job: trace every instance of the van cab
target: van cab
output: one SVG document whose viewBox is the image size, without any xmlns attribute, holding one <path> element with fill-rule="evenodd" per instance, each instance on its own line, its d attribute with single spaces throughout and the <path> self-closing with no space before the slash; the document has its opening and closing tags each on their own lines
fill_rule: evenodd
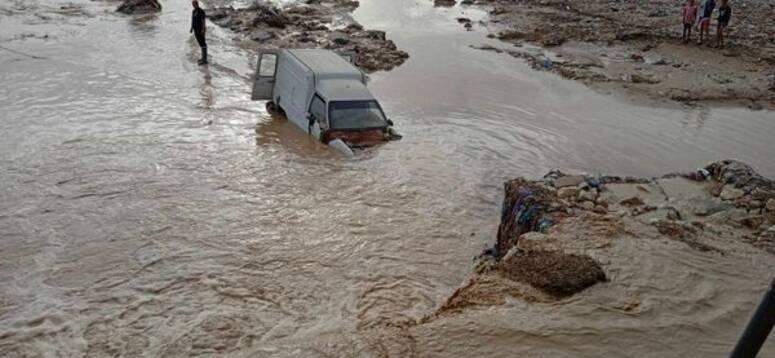
<svg viewBox="0 0 775 358">
<path fill-rule="evenodd" d="M 366 86 L 367 76 L 351 63 L 353 56 L 323 49 L 274 49 L 260 50 L 251 100 L 267 100 L 267 110 L 271 113 L 282 113 L 302 130 L 324 143 L 329 144 L 341 151 L 352 154 L 352 148 L 370 146 L 387 141 L 400 138 L 393 129 L 393 123 L 386 116 L 380 104 Z"/>
</svg>

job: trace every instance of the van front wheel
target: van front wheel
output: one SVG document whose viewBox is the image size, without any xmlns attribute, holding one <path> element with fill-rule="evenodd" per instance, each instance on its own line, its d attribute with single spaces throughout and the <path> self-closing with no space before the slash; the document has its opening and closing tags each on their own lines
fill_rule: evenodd
<svg viewBox="0 0 775 358">
<path fill-rule="evenodd" d="M 267 101 L 266 108 L 267 112 L 271 115 L 274 115 L 279 114 L 278 107 L 273 101 L 269 101 L 268 103 Z"/>
</svg>

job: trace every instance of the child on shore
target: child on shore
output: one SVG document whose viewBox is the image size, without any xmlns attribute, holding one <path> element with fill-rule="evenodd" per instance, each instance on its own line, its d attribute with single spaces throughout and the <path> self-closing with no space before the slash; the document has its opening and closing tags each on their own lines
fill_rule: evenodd
<svg viewBox="0 0 775 358">
<path fill-rule="evenodd" d="M 720 49 L 724 47 L 724 31 L 728 25 L 731 18 L 731 8 L 728 3 L 728 0 L 721 0 L 719 10 L 718 22 L 717 35 L 717 45 Z"/>
<path fill-rule="evenodd" d="M 682 9 L 683 34 L 682 38 L 684 43 L 688 43 L 691 39 L 691 31 L 692 27 L 696 21 L 697 14 L 698 8 L 695 2 L 697 0 L 688 0 Z"/>
<path fill-rule="evenodd" d="M 699 31 L 700 37 L 699 35 L 698 45 L 701 45 L 703 42 L 703 35 L 710 37 L 710 23 L 712 14 L 716 6 L 715 0 L 702 0 L 702 1 L 699 7 L 699 19 L 697 25 Z"/>
</svg>

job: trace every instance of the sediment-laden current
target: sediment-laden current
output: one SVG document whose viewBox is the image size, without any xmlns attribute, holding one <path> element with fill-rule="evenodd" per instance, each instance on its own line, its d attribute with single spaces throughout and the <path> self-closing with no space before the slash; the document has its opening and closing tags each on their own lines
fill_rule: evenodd
<svg viewBox="0 0 775 358">
<path fill-rule="evenodd" d="M 632 260 L 644 270 L 667 270 L 704 279 L 689 295 L 669 282 L 654 282 L 646 318 L 600 312 L 593 303 L 607 297 L 602 289 L 591 291 L 592 298 L 562 306 L 563 317 L 536 319 L 538 310 L 523 303 L 525 315 L 455 322 L 456 336 L 435 337 L 430 329 L 421 338 L 383 330 L 398 323 L 418 319 L 434 311 L 468 277 L 475 256 L 495 240 L 505 178 L 541 175 L 551 168 L 648 176 L 700 166 L 721 158 L 739 158 L 769 177 L 775 176 L 772 112 L 727 108 L 670 109 L 641 106 L 589 91 L 583 85 L 535 71 L 519 60 L 470 48 L 489 41 L 481 31 L 466 32 L 453 18 L 463 15 L 476 21 L 486 15 L 478 10 L 434 8 L 431 1 L 363 1 L 353 15 L 365 28 L 381 30 L 411 57 L 394 71 L 371 73 L 370 86 L 405 139 L 360 153 L 348 160 L 302 134 L 288 122 L 267 116 L 263 103 L 248 100 L 255 52 L 232 41 L 236 34 L 212 25 L 208 33 L 212 65 L 197 67 L 198 47 L 189 33 L 190 4 L 166 1 L 160 14 L 129 16 L 114 13 L 115 1 L 4 1 L 0 2 L 0 305 L 0 351 L 2 356 L 381 356 L 403 346 L 403 357 L 418 352 L 417 342 L 429 342 L 430 355 L 461 356 L 484 352 L 507 357 L 515 336 L 537 350 L 526 353 L 573 357 L 621 351 L 621 356 L 663 356 L 710 331 L 712 337 L 733 336 L 703 349 L 723 355 L 772 273 L 756 271 L 748 260 L 724 261 L 705 271 L 707 256 L 689 251 Z M 613 332 L 643 337 L 641 344 L 623 344 Z M 442 343 L 454 338 L 461 344 L 453 349 Z M 729 312 L 741 315 L 730 325 Z M 663 267 L 678 260 L 683 266 Z"/>
</svg>

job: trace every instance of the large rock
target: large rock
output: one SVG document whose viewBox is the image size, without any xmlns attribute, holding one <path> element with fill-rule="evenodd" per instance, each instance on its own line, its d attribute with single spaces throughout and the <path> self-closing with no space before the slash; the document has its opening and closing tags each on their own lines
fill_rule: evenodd
<svg viewBox="0 0 775 358">
<path fill-rule="evenodd" d="M 336 44 L 341 46 L 349 44 L 350 42 L 349 36 L 345 33 L 337 31 L 335 31 L 328 35 L 330 41 Z"/>
<path fill-rule="evenodd" d="M 456 0 L 434 0 L 434 5 L 440 7 L 451 7 L 455 5 L 456 4 Z"/>
<path fill-rule="evenodd" d="M 597 189 L 592 188 L 594 189 L 580 191 L 578 200 L 580 201 L 584 201 L 595 202 L 598 196 L 597 193 Z"/>
<path fill-rule="evenodd" d="M 731 185 L 727 185 L 725 186 L 724 186 L 720 194 L 720 198 L 723 200 L 734 200 L 742 197 L 746 194 L 743 190 L 736 188 Z"/>
<path fill-rule="evenodd" d="M 634 74 L 630 74 L 629 77 L 630 82 L 637 84 L 655 84 L 661 82 L 657 79 L 656 79 L 649 75 Z"/>
<path fill-rule="evenodd" d="M 365 32 L 367 37 L 368 38 L 376 40 L 385 41 L 386 39 L 386 33 L 385 31 L 377 30 L 369 30 Z"/>
<path fill-rule="evenodd" d="M 766 204 L 766 209 L 769 211 L 775 212 L 775 198 L 771 198 L 773 199 L 769 199 Z"/>
<path fill-rule="evenodd" d="M 250 36 L 251 40 L 259 42 L 263 42 L 271 39 L 274 38 L 274 34 L 268 31 L 262 30 L 255 30 Z"/>
<path fill-rule="evenodd" d="M 627 199 L 621 201 L 620 204 L 623 205 L 630 207 L 640 206 L 645 205 L 645 203 L 641 198 L 637 196 L 634 196 Z"/>
<path fill-rule="evenodd" d="M 694 215 L 698 216 L 703 217 L 709 216 L 719 212 L 730 208 L 732 204 L 724 203 L 715 198 L 707 197 L 701 197 L 692 198 L 687 200 L 686 209 Z"/>
<path fill-rule="evenodd" d="M 715 179 L 724 184 L 730 184 L 737 188 L 740 188 L 747 192 L 751 192 L 756 188 L 767 191 L 775 191 L 775 181 L 770 180 L 763 177 L 759 174 L 750 166 L 744 163 L 734 160 L 725 160 L 725 161 L 714 163 L 705 168 Z"/>
<path fill-rule="evenodd" d="M 506 277 L 512 280 L 526 283 L 546 293 L 556 297 L 566 297 L 579 292 L 599 282 L 603 282 L 607 280 L 605 273 L 599 263 L 587 256 L 552 251 L 532 250 L 523 250 L 515 247 L 499 265 L 500 272 Z"/>
<path fill-rule="evenodd" d="M 125 0 L 115 11 L 127 14 L 135 14 L 144 13 L 157 12 L 161 11 L 161 4 L 156 0 Z"/>
<path fill-rule="evenodd" d="M 756 241 L 752 244 L 755 246 L 765 250 L 775 255 L 775 224 L 768 229 L 760 233 L 760 234 Z"/>
<path fill-rule="evenodd" d="M 578 190 L 575 186 L 573 187 L 565 187 L 558 190 L 557 195 L 558 197 L 563 199 L 570 198 L 575 198 L 577 194 Z"/>
<path fill-rule="evenodd" d="M 585 201 L 580 204 L 580 207 L 586 210 L 590 211 L 594 210 L 595 206 L 595 203 L 591 201 Z"/>
<path fill-rule="evenodd" d="M 261 22 L 271 27 L 282 29 L 286 28 L 289 24 L 290 20 L 285 16 L 277 9 L 269 7 L 264 6 L 260 6 L 252 10 L 256 12 L 256 15 L 253 20 L 253 26 L 258 26 Z"/>
<path fill-rule="evenodd" d="M 575 175 L 571 176 L 566 176 L 560 177 L 554 180 L 553 183 L 555 187 L 560 188 L 571 186 L 577 186 L 585 181 L 585 177 L 580 175 Z"/>
</svg>

